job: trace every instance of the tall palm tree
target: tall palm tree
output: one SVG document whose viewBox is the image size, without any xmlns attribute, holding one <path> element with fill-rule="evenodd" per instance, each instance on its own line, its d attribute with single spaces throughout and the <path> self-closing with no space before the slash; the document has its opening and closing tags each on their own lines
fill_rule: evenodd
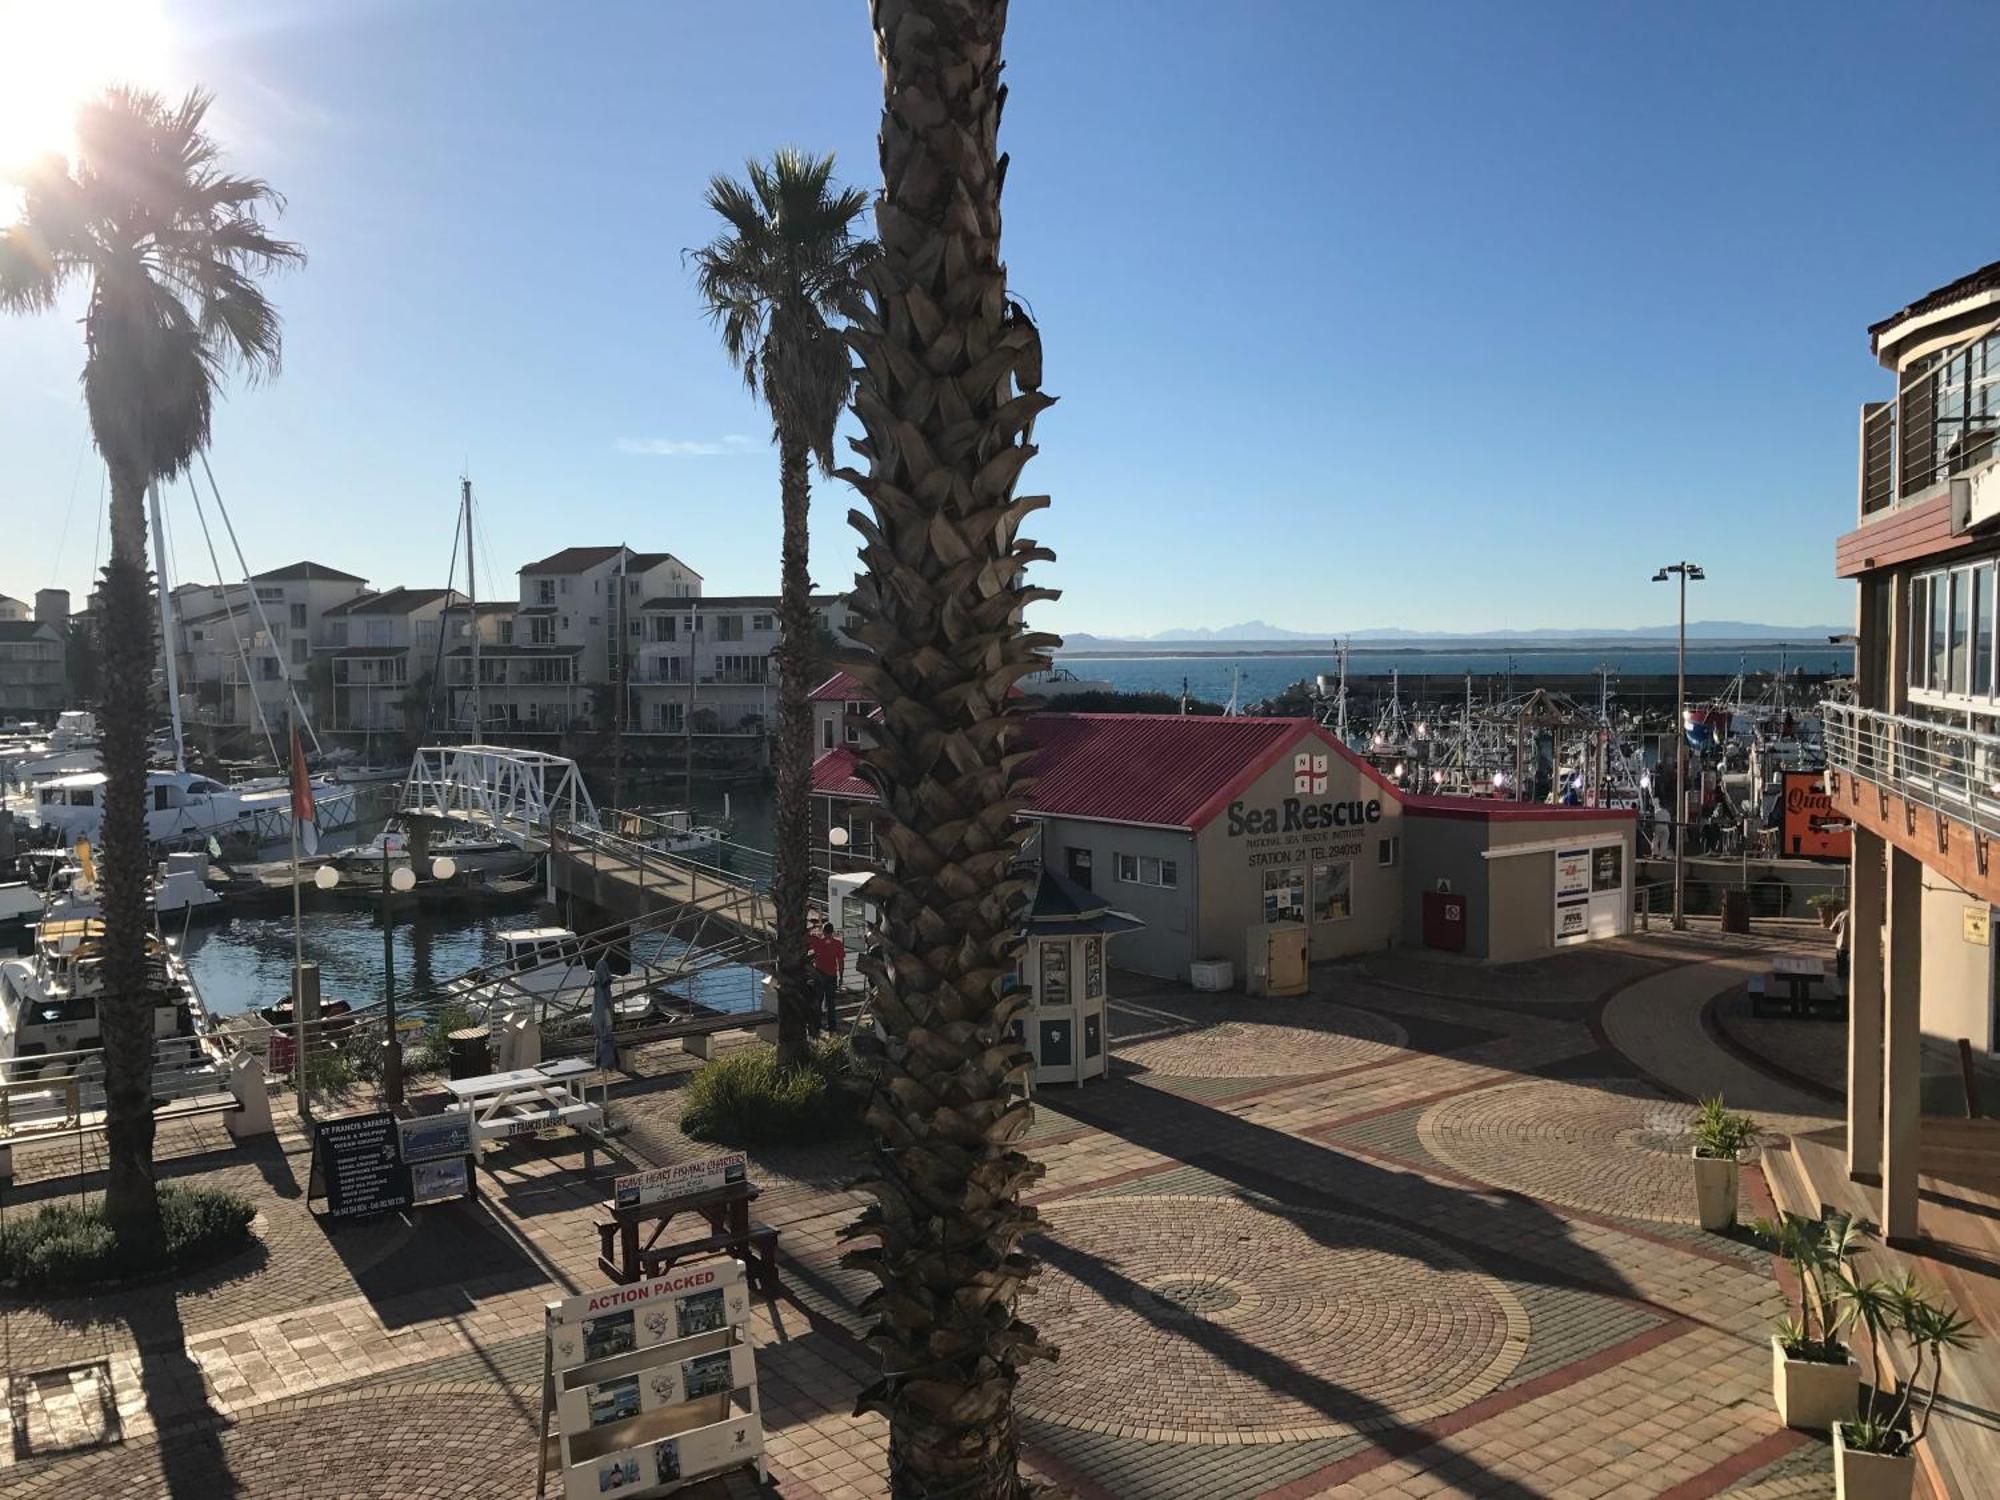
<svg viewBox="0 0 2000 1500">
<path fill-rule="evenodd" d="M 776 930 L 780 1059 L 791 1063 L 803 1059 L 814 1002 L 806 929 L 811 872 L 810 805 L 811 726 L 808 677 L 819 653 L 808 566 L 809 463 L 831 469 L 834 428 L 851 390 L 852 376 L 842 328 L 864 309 L 859 277 L 874 255 L 874 245 L 854 229 L 868 202 L 866 193 L 833 184 L 834 160 L 783 148 L 768 163 L 748 162 L 746 184 L 718 174 L 710 183 L 705 202 L 724 222 L 721 234 L 693 256 L 698 290 L 731 362 L 770 411 L 780 462 L 782 522 L 775 775 L 773 904 Z"/>
<path fill-rule="evenodd" d="M 1027 564 L 1053 555 L 1018 535 L 1022 520 L 1048 499 L 1014 495 L 1044 396 L 1039 337 L 1025 310 L 1008 296 L 1000 249 L 1003 0 L 870 0 L 886 91 L 879 141 L 883 181 L 871 312 L 852 333 L 866 474 L 843 470 L 870 508 L 852 518 L 863 539 L 854 628 L 871 659 L 857 669 L 882 709 L 863 767 L 880 792 L 878 840 L 886 870 L 869 887 L 884 916 L 881 961 L 869 964 L 876 1032 L 862 1044 L 875 1079 L 866 1115 L 874 1137 L 873 1204 L 847 1234 L 875 1243 L 848 1256 L 881 1281 L 869 1304 L 886 1373 L 860 1400 L 890 1420 L 892 1494 L 1010 1499 L 1023 1494 L 1011 1397 L 1023 1364 L 1054 1353 L 1015 1315 L 1018 1296 L 1035 1263 L 1024 1247 L 1036 1217 L 1019 1197 L 1042 1169 L 1014 1147 L 1032 1116 L 1021 1086 L 1029 1061 L 1014 1027 L 1027 1002 L 1014 970 L 1020 951 L 1025 744 L 1014 684 L 1043 665 L 1053 637 L 1025 633 L 1023 608 L 1052 594 L 1023 581 Z"/>
<path fill-rule="evenodd" d="M 105 1065 L 108 1217 L 121 1240 L 142 1245 L 158 1234 L 158 1209 L 152 1162 L 153 1003 L 146 967 L 146 887 L 150 866 L 144 806 L 154 644 L 143 498 L 149 485 L 180 474 L 209 439 L 213 403 L 226 366 L 239 363 L 253 378 L 278 367 L 279 321 L 255 277 L 302 259 L 296 246 L 272 238 L 258 214 L 283 204 L 267 183 L 221 171 L 218 148 L 203 128 L 211 97 L 196 90 L 175 105 L 149 92 L 116 88 L 78 111 L 76 161 L 49 158 L 25 175 L 22 218 L 0 233 L 0 310 L 47 311 L 71 282 L 86 286 L 84 394 L 94 439 L 109 471 L 111 552 L 102 577 L 99 714 L 105 784 L 98 860 L 103 904 L 105 998 L 100 1007 Z"/>
</svg>

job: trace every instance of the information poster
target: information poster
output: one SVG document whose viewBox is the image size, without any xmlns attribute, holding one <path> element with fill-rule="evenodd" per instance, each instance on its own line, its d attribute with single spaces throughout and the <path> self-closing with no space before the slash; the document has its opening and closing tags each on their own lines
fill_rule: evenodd
<svg viewBox="0 0 2000 1500">
<path fill-rule="evenodd" d="M 752 1348 L 746 1343 L 666 1363 L 559 1393 L 558 1412 L 566 1432 L 579 1432 L 630 1419 L 635 1416 L 749 1386 L 755 1380 Z"/>
<path fill-rule="evenodd" d="M 565 1477 L 565 1500 L 591 1500 L 614 1494 L 642 1496 L 658 1488 L 753 1462 L 763 1451 L 761 1422 L 754 1412 L 571 1466 Z"/>
<path fill-rule="evenodd" d="M 747 1156 L 738 1152 L 694 1162 L 677 1164 L 618 1177 L 614 1183 L 613 1201 L 617 1208 L 652 1206 L 698 1195 L 747 1181 Z"/>
<path fill-rule="evenodd" d="M 560 1370 L 729 1326 L 747 1317 L 749 1304 L 742 1263 L 732 1259 L 717 1259 L 644 1282 L 605 1289 L 564 1300 L 552 1310 L 550 1332 L 555 1369 Z"/>
<path fill-rule="evenodd" d="M 458 1156 L 439 1160 L 413 1163 L 408 1166 L 412 1202 L 421 1205 L 465 1197 L 470 1193 L 470 1157 Z"/>
<path fill-rule="evenodd" d="M 451 1108 L 438 1115 L 404 1120 L 399 1124 L 403 1160 L 409 1163 L 426 1162 L 454 1156 L 463 1157 L 472 1153 L 472 1123 L 469 1108 Z"/>
<path fill-rule="evenodd" d="M 1590 931 L 1590 898 L 1592 871 L 1591 851 L 1587 849 L 1557 850 L 1554 856 L 1554 905 L 1553 938 L 1557 944 L 1588 938 Z"/>
<path fill-rule="evenodd" d="M 309 1198 L 316 1191 L 326 1199 L 328 1215 L 338 1218 L 358 1217 L 404 1208 L 411 1204 L 410 1177 L 403 1160 L 397 1118 L 387 1111 L 314 1120 L 314 1155 Z"/>
</svg>

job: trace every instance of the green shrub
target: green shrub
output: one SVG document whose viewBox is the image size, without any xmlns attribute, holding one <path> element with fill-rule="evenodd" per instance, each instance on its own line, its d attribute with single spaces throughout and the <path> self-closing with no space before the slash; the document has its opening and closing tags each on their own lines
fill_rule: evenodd
<svg viewBox="0 0 2000 1500">
<path fill-rule="evenodd" d="M 843 1037 L 815 1042 L 805 1065 L 790 1069 L 779 1066 L 776 1049 L 765 1044 L 741 1049 L 706 1064 L 688 1085 L 680 1123 L 682 1131 L 693 1138 L 735 1146 L 806 1144 L 846 1134 L 858 1126 L 863 1093 L 851 1048 Z"/>
<path fill-rule="evenodd" d="M 142 1255 L 117 1243 L 98 1203 L 81 1207 L 69 1201 L 44 1205 L 31 1215 L 13 1215 L 0 1229 L 0 1279 L 28 1292 L 79 1290 L 121 1280 L 158 1277 L 188 1272 L 222 1259 L 247 1245 L 255 1208 L 236 1193 L 170 1181 L 159 1186 L 162 1240 L 158 1256 Z"/>
</svg>

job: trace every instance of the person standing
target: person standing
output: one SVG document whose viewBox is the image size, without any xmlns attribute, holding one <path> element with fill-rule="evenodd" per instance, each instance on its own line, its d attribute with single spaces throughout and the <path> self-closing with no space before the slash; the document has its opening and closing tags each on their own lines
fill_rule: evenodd
<svg viewBox="0 0 2000 1500">
<path fill-rule="evenodd" d="M 826 1032 L 837 1036 L 840 1026 L 837 1002 L 846 956 L 845 945 L 829 920 L 824 923 L 820 932 L 809 944 L 819 986 Z"/>
</svg>

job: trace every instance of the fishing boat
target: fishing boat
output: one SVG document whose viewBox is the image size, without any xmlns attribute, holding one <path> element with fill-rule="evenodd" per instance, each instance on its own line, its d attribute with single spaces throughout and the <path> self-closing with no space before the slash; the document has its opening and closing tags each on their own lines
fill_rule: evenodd
<svg viewBox="0 0 2000 1500">
<path fill-rule="evenodd" d="M 467 829 L 434 836 L 427 844 L 428 857 L 434 862 L 448 857 L 460 872 L 475 872 L 486 878 L 509 878 L 523 874 L 533 866 L 537 856 L 503 840 Z M 386 828 L 369 843 L 343 852 L 336 861 L 343 872 L 362 882 L 381 880 L 384 862 L 392 869 L 411 865 L 409 834 L 400 829 Z"/>
<path fill-rule="evenodd" d="M 231 786 L 185 770 L 155 770 L 147 772 L 146 823 L 148 841 L 157 844 L 201 842 L 210 836 L 237 834 L 260 844 L 278 842 L 289 835 L 290 797 L 286 784 L 277 778 Z M 36 786 L 33 820 L 54 831 L 67 843 L 98 839 L 106 774 L 100 770 L 54 777 Z M 313 786 L 317 826 L 323 833 L 354 822 L 354 790 L 317 777 Z"/>
<path fill-rule="evenodd" d="M 98 734 L 94 714 L 83 710 L 73 710 L 60 713 L 55 726 L 45 737 L 20 737 L 0 748 L 0 785 L 26 786 L 50 777 L 94 770 L 98 767 Z"/>
<path fill-rule="evenodd" d="M 568 928 L 548 927 L 505 931 L 497 935 L 503 953 L 499 963 L 473 972 L 450 987 L 454 999 L 490 1026 L 507 1016 L 531 1012 L 539 1022 L 562 1016 L 588 1015 L 594 1002 L 594 964 L 587 962 L 579 936 Z M 655 1010 L 650 981 L 643 974 L 612 977 L 612 1004 L 615 1017 L 627 1020 L 643 1018 Z"/>
</svg>

